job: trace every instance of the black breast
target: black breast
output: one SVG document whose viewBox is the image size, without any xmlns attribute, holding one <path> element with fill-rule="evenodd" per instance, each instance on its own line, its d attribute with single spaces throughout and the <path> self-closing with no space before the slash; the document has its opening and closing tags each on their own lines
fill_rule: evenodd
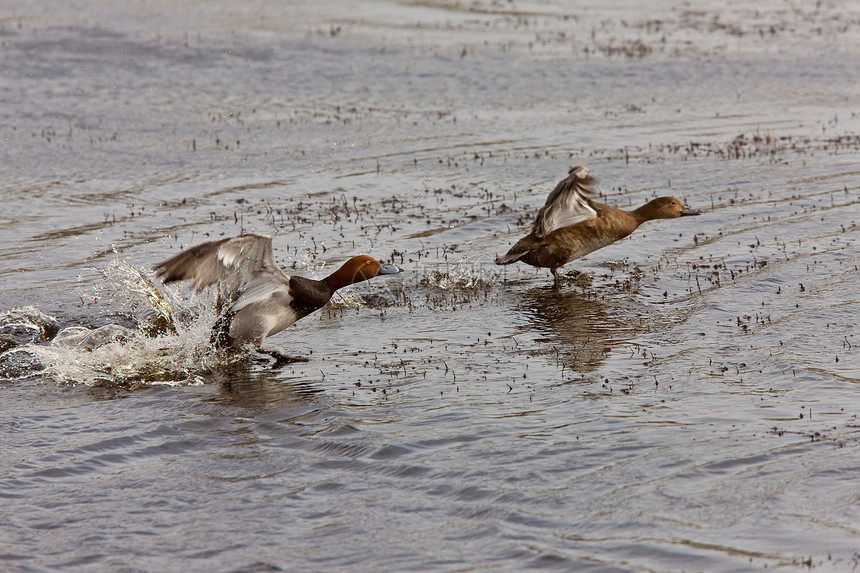
<svg viewBox="0 0 860 573">
<path fill-rule="evenodd" d="M 291 276 L 289 282 L 289 291 L 292 299 L 290 305 L 297 313 L 299 319 L 322 307 L 328 302 L 333 294 L 333 291 L 326 282 L 304 278 L 305 277 Z"/>
</svg>

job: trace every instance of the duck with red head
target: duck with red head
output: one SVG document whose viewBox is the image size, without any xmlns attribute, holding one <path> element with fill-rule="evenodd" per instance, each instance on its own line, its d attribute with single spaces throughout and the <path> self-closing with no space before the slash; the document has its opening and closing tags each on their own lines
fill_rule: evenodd
<svg viewBox="0 0 860 573">
<path fill-rule="evenodd" d="M 580 165 L 570 170 L 568 177 L 561 181 L 551 193 L 540 210 L 529 234 L 521 239 L 504 255 L 496 259 L 496 264 L 505 265 L 520 261 L 538 268 L 548 268 L 558 282 L 557 269 L 567 263 L 613 243 L 631 234 L 644 222 L 656 219 L 670 219 L 683 216 L 700 215 L 699 211 L 685 206 L 681 200 L 673 197 L 659 197 L 632 211 L 621 210 L 611 206 L 599 203 L 591 199 L 594 181 L 588 169 Z"/>
<path fill-rule="evenodd" d="M 396 274 L 400 269 L 385 265 L 366 255 L 354 256 L 326 278 L 318 280 L 285 274 L 274 260 L 271 236 L 247 234 L 198 245 L 156 266 L 156 271 L 165 283 L 187 279 L 191 280 L 198 292 L 212 284 L 218 287 L 218 310 L 221 316 L 212 337 L 219 345 L 236 348 L 251 345 L 258 348 L 264 339 L 286 328 L 298 320 L 324 306 L 338 289 L 385 274 Z"/>
</svg>

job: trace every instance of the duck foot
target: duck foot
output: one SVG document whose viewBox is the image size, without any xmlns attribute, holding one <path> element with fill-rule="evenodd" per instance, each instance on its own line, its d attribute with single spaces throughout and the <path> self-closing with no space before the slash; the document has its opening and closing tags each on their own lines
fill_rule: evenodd
<svg viewBox="0 0 860 573">
<path fill-rule="evenodd" d="M 560 274 L 556 276 L 557 283 L 571 284 L 583 288 L 588 288 L 592 286 L 593 274 L 589 272 L 585 272 L 574 269 L 568 271 L 563 275 Z"/>
<path fill-rule="evenodd" d="M 288 364 L 299 362 L 308 362 L 309 358 L 302 356 L 292 356 L 284 354 L 276 350 L 258 349 L 257 351 L 274 359 L 273 367 L 279 367 Z"/>
</svg>

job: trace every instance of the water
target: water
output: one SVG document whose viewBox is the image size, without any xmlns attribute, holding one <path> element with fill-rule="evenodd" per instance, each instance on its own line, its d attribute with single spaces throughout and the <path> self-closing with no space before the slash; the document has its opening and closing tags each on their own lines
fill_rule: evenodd
<svg viewBox="0 0 860 573">
<path fill-rule="evenodd" d="M 622 571 L 853 569 L 860 560 L 860 483 L 858 285 L 860 107 L 857 6 L 836 0 L 811 6 L 781 2 L 677 5 L 526 3 L 251 3 L 211 6 L 81 4 L 4 5 L 0 22 L 1 189 L 6 206 L 0 214 L 0 331 L 3 341 L 0 569 L 163 571 L 573 570 Z M 208 348 L 211 297 L 159 286 L 150 269 L 185 246 L 245 231 L 272 234 L 281 266 L 315 278 L 360 251 L 397 264 L 405 272 L 352 286 L 328 306 L 267 341 L 266 346 L 309 360 L 278 367 L 264 357 L 226 358 Z M 648 223 L 628 239 L 567 266 L 582 272 L 554 291 L 548 271 L 491 264 L 522 234 L 554 184 L 580 159 L 599 179 L 603 201 L 626 208 L 669 193 L 704 211 L 701 217 Z"/>
</svg>

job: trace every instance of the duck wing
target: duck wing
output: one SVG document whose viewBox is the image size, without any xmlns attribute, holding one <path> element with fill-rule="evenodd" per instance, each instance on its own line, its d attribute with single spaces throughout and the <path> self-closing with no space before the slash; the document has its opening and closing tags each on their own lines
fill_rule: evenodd
<svg viewBox="0 0 860 573">
<path fill-rule="evenodd" d="M 570 170 L 568 177 L 561 181 L 549 195 L 545 204 L 540 210 L 534 223 L 532 233 L 539 238 L 543 238 L 554 230 L 597 217 L 597 213 L 591 205 L 589 197 L 592 193 L 595 180 L 591 176 L 589 170 L 583 166 L 576 166 Z"/>
<path fill-rule="evenodd" d="M 211 285 L 218 284 L 220 293 L 232 303 L 232 309 L 236 311 L 249 304 L 267 299 L 277 292 L 288 291 L 290 277 L 280 269 L 274 259 L 272 248 L 272 237 L 265 235 L 247 234 L 198 245 L 156 266 L 155 270 L 164 283 L 180 280 L 190 279 L 198 292 Z"/>
</svg>

